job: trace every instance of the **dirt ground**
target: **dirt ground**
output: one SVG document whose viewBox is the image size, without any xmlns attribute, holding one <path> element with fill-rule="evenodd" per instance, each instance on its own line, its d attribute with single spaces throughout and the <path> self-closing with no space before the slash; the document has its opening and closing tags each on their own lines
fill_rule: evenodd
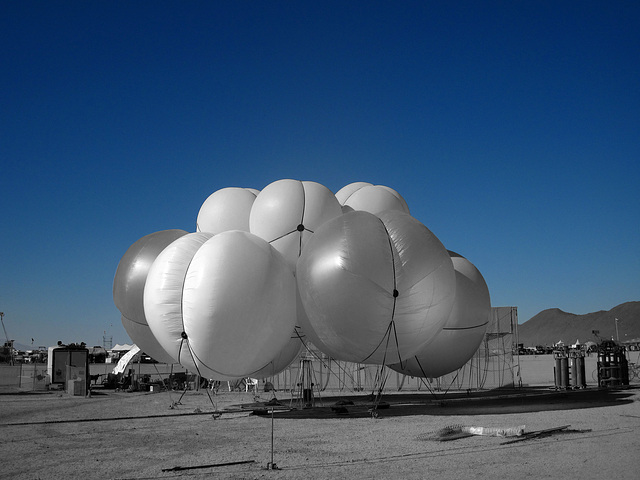
<svg viewBox="0 0 640 480">
<path fill-rule="evenodd" d="M 63 392 L 0 394 L 0 479 L 47 479 L 90 478 L 125 479 L 187 478 L 274 479 L 365 479 L 544 478 L 637 478 L 640 448 L 640 388 L 634 387 L 603 390 L 596 387 L 560 392 L 548 387 L 446 395 L 423 393 L 385 395 L 375 410 L 368 396 L 316 398 L 314 409 L 283 395 L 272 417 L 264 402 L 272 400 L 271 394 L 229 393 L 210 395 L 206 391 L 135 393 L 95 390 L 90 398 L 70 396 Z M 443 442 L 442 429 L 458 432 L 463 427 L 511 428 L 524 425 L 526 433 L 561 427 L 566 429 L 530 438 L 474 435 Z"/>
</svg>

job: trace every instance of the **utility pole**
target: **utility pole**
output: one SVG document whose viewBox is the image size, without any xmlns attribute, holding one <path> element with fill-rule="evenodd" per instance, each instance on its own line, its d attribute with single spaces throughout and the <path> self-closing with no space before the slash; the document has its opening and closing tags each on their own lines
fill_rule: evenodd
<svg viewBox="0 0 640 480">
<path fill-rule="evenodd" d="M 9 342 L 8 334 L 7 333 L 4 323 L 3 319 L 4 315 L 4 312 L 0 312 L 0 321 L 2 324 L 2 325 L 6 339 L 7 342 Z"/>
<path fill-rule="evenodd" d="M 3 319 L 4 315 L 4 312 L 0 312 L 0 323 L 2 323 L 3 330 L 6 338 L 6 345 L 9 350 L 10 361 L 10 365 L 13 366 L 14 365 L 13 356 L 13 341 L 9 339 Z"/>
<path fill-rule="evenodd" d="M 618 343 L 619 343 L 619 337 L 618 324 L 619 320 L 616 318 L 615 319 L 616 338 Z"/>
</svg>

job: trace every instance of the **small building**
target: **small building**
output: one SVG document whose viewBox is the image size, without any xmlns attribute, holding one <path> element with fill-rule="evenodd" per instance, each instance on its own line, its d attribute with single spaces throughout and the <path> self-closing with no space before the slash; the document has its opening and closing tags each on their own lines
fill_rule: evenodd
<svg viewBox="0 0 640 480">
<path fill-rule="evenodd" d="M 63 345 L 60 343 L 55 347 L 49 347 L 48 354 L 47 373 L 50 385 L 59 385 L 71 395 L 86 395 L 89 391 L 90 386 L 89 367 L 89 351 L 84 344 L 75 344 Z"/>
</svg>

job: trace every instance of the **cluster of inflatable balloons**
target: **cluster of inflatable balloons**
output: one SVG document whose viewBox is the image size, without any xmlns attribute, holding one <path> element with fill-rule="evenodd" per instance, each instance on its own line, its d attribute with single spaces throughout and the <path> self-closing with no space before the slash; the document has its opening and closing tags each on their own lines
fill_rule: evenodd
<svg viewBox="0 0 640 480">
<path fill-rule="evenodd" d="M 121 259 L 114 278 L 113 295 L 127 333 L 140 348 L 159 361 L 177 363 L 208 378 L 226 380 L 244 377 L 264 378 L 281 372 L 295 359 L 306 341 L 319 350 L 337 360 L 383 365 L 412 376 L 437 377 L 458 369 L 472 357 L 484 337 L 491 309 L 488 287 L 479 271 L 465 258 L 447 250 L 428 228 L 410 215 L 406 201 L 392 188 L 360 182 L 347 185 L 335 194 L 319 183 L 309 181 L 279 180 L 260 190 L 227 187 L 213 193 L 199 209 L 196 232 L 169 230 L 149 234 L 133 244 Z"/>
</svg>

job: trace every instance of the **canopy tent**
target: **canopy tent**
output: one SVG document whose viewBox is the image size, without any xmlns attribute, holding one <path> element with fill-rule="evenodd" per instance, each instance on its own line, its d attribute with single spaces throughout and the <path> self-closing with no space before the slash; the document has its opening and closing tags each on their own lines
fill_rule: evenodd
<svg viewBox="0 0 640 480">
<path fill-rule="evenodd" d="M 140 351 L 139 347 L 134 344 L 130 350 L 120 359 L 114 368 L 112 372 L 114 374 L 124 373 L 128 365 Z"/>
</svg>

